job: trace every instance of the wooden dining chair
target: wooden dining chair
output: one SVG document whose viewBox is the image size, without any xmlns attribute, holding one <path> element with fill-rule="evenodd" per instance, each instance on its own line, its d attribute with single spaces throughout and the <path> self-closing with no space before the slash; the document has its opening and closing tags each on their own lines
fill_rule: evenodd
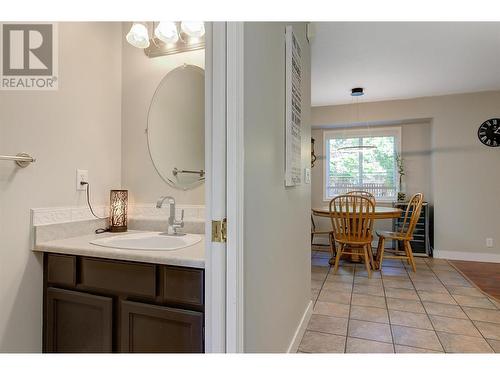
<svg viewBox="0 0 500 375">
<path fill-rule="evenodd" d="M 357 195 L 364 196 L 372 200 L 375 205 L 376 203 L 375 197 L 372 193 L 362 190 L 357 190 L 353 191 L 350 191 L 345 194 L 348 195 Z"/>
<path fill-rule="evenodd" d="M 413 238 L 413 234 L 416 225 L 419 219 L 424 197 L 422 193 L 418 193 L 413 195 L 407 206 L 401 226 L 396 232 L 386 231 L 378 231 L 376 232 L 379 238 L 377 249 L 376 261 L 379 269 L 381 269 L 384 258 L 395 259 L 405 259 L 411 266 L 414 272 L 416 272 L 416 266 L 410 242 Z M 385 241 L 386 239 L 402 241 L 405 255 L 399 255 L 400 252 L 393 250 L 385 250 Z M 391 254 L 389 255 L 385 255 L 385 251 Z"/>
<path fill-rule="evenodd" d="M 336 242 L 340 245 L 336 254 L 334 266 L 334 274 L 338 269 L 340 258 L 343 254 L 358 255 L 364 259 L 368 277 L 371 277 L 371 266 L 373 263 L 373 257 L 370 250 L 371 246 L 375 207 L 374 202 L 368 197 L 354 194 L 337 196 L 330 201 L 329 210 L 333 231 L 333 235 Z"/>
<path fill-rule="evenodd" d="M 312 214 L 311 215 L 311 246 L 315 245 L 316 246 L 329 246 L 330 251 L 333 257 L 335 254 L 336 249 L 335 248 L 335 244 L 334 240 L 333 231 L 331 230 L 322 231 L 318 230 Z M 313 243 L 315 234 L 316 235 L 328 235 L 328 241 L 329 241 L 328 245 L 322 244 L 315 244 Z"/>
<path fill-rule="evenodd" d="M 373 204 L 376 205 L 376 201 L 375 196 L 371 193 L 364 190 L 354 190 L 346 193 L 348 195 L 357 195 L 364 196 L 372 200 Z M 372 245 L 371 242 L 368 247 L 369 254 L 371 258 L 373 258 L 373 254 Z"/>
</svg>

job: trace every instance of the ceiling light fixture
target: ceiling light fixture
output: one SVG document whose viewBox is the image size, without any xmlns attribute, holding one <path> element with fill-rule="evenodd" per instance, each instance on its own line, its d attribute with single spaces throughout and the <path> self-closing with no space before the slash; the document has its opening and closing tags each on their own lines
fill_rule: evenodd
<svg viewBox="0 0 500 375">
<path fill-rule="evenodd" d="M 355 88 L 352 88 L 351 91 L 351 96 L 355 97 L 358 96 L 363 96 L 364 94 L 364 89 L 359 87 Z"/>
<path fill-rule="evenodd" d="M 150 44 L 148 31 L 146 26 L 142 23 L 134 22 L 130 30 L 126 36 L 127 42 L 133 46 L 139 48 L 147 48 Z"/>
<path fill-rule="evenodd" d="M 365 152 L 372 151 L 378 147 L 371 145 L 366 145 L 360 144 L 362 145 L 351 146 L 347 146 L 339 147 L 337 151 L 346 153 L 349 152 Z M 355 106 L 356 112 L 356 122 L 359 122 L 359 100 L 358 98 L 364 95 L 364 89 L 360 87 L 356 87 L 351 89 L 351 96 L 355 99 L 355 103 L 353 102 Z M 367 122 L 368 131 L 367 129 L 368 135 L 370 135 L 370 127 Z"/>
</svg>

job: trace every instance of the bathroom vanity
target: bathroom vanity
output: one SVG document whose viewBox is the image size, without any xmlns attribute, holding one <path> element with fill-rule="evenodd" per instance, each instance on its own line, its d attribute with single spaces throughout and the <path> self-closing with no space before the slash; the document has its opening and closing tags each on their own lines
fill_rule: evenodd
<svg viewBox="0 0 500 375">
<path fill-rule="evenodd" d="M 167 195 L 160 198 L 155 206 L 147 207 L 130 207 L 124 199 L 116 200 L 120 205 L 119 215 L 123 222 L 118 226 L 120 231 L 126 230 L 131 211 L 144 220 L 129 220 L 129 229 L 141 229 L 120 233 L 89 234 L 100 228 L 108 228 L 109 222 L 90 216 L 87 207 L 78 208 L 34 209 L 32 220 L 35 229 L 33 250 L 43 253 L 43 352 L 127 352 L 204 353 L 204 211 L 188 206 L 186 216 L 200 220 L 184 223 L 184 208 L 176 215 L 176 191 L 193 189 L 203 184 L 205 179 L 204 70 L 197 66 L 184 64 L 167 73 L 157 87 L 149 108 L 146 134 L 148 151 L 151 161 L 159 176 L 169 187 Z M 151 229 L 160 217 L 164 219 L 160 228 Z M 116 213 L 115 200 L 111 199 L 111 213 Z"/>
<path fill-rule="evenodd" d="M 90 242 L 96 235 L 91 235 L 45 242 L 37 245 L 37 251 L 43 251 L 43 351 L 50 353 L 76 352 L 131 353 L 204 353 L 204 280 L 203 241 L 182 249 L 170 251 L 151 251 L 116 249 L 98 246 Z"/>
</svg>

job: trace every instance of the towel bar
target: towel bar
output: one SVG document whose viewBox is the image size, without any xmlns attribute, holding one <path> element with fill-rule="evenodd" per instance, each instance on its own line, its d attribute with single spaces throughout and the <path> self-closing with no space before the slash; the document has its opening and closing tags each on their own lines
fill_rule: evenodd
<svg viewBox="0 0 500 375">
<path fill-rule="evenodd" d="M 26 153 L 18 153 L 18 154 L 14 156 L 4 155 L 0 155 L 0 160 L 14 161 L 19 167 L 23 168 L 27 167 L 30 163 L 32 163 L 36 161 L 36 159 Z"/>
</svg>

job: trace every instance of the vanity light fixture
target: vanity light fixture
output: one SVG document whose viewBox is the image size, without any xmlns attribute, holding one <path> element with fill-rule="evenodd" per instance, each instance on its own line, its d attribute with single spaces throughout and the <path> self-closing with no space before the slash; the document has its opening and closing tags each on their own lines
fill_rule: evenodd
<svg viewBox="0 0 500 375">
<path fill-rule="evenodd" d="M 203 37 L 205 33 L 204 22 L 188 21 L 182 21 L 181 24 L 181 29 L 184 33 L 193 38 L 199 38 Z"/>
<path fill-rule="evenodd" d="M 110 232 L 123 232 L 127 231 L 127 222 L 128 200 L 128 190 L 110 190 L 110 206 L 109 229 Z"/>
<path fill-rule="evenodd" d="M 149 47 L 150 43 L 148 31 L 146 26 L 144 23 L 134 22 L 130 30 L 126 36 L 127 42 L 133 46 L 139 48 L 145 48 Z"/>
<path fill-rule="evenodd" d="M 161 21 L 155 29 L 155 36 L 162 41 L 166 43 L 175 43 L 179 40 L 179 36 L 177 26 L 174 22 L 170 21 Z"/>
<path fill-rule="evenodd" d="M 156 22 L 134 22 L 128 34 L 127 33 L 126 39 L 132 46 L 143 49 L 145 54 L 149 57 L 156 57 L 190 51 L 201 49 L 205 49 L 205 31 L 204 22 L 184 21 L 180 22 L 168 21 L 162 21 L 157 24 Z M 147 31 L 151 25 L 151 30 Z"/>
</svg>

